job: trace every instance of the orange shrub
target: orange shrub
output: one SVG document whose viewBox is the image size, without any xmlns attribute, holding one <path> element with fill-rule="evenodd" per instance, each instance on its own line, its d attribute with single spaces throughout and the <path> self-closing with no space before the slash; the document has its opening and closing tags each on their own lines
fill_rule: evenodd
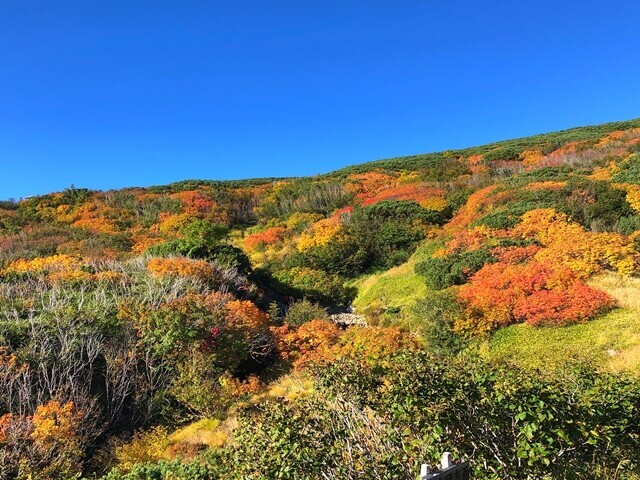
<svg viewBox="0 0 640 480">
<path fill-rule="evenodd" d="M 419 348 L 420 346 L 416 339 L 397 327 L 362 327 L 358 326 L 350 327 L 343 331 L 334 323 L 324 320 L 313 320 L 302 325 L 296 329 L 290 326 L 273 327 L 271 331 L 275 334 L 277 345 L 282 357 L 290 362 L 297 370 L 314 363 L 330 362 L 339 357 L 347 357 L 369 362 L 375 362 L 402 350 Z"/>
<path fill-rule="evenodd" d="M 30 437 L 37 444 L 43 446 L 51 446 L 57 442 L 70 442 L 79 440 L 80 415 L 72 401 L 62 404 L 57 401 L 51 401 L 37 407 L 32 419 L 33 427 Z"/>
<path fill-rule="evenodd" d="M 421 183 L 414 183 L 412 184 L 404 184 L 396 186 L 388 187 L 378 192 L 374 195 L 368 196 L 359 196 L 362 206 L 367 206 L 385 200 L 412 201 L 419 203 L 428 199 L 438 198 L 443 199 L 445 194 L 444 190 L 440 188 L 434 187 Z"/>
<path fill-rule="evenodd" d="M 157 244 L 164 242 L 164 239 L 160 237 L 156 237 L 144 234 L 137 234 L 133 236 L 133 245 L 131 251 L 134 253 L 142 253 L 150 247 Z"/>
<path fill-rule="evenodd" d="M 39 257 L 29 260 L 19 259 L 9 264 L 4 270 L 5 273 L 27 273 L 31 274 L 70 271 L 79 269 L 83 266 L 83 262 L 79 257 L 70 255 L 61 254 L 47 257 Z"/>
<path fill-rule="evenodd" d="M 255 233 L 250 235 L 245 238 L 244 243 L 245 248 L 250 251 L 255 251 L 264 249 L 267 246 L 282 241 L 285 235 L 286 229 L 282 227 L 273 227 L 261 232 Z"/>
<path fill-rule="evenodd" d="M 495 184 L 483 188 L 470 195 L 465 205 L 460 208 L 450 222 L 447 224 L 446 229 L 450 231 L 457 231 L 467 226 L 480 217 L 484 208 L 494 202 L 492 196 L 497 187 Z"/>
<path fill-rule="evenodd" d="M 47 278 L 48 282 L 52 284 L 63 283 L 68 283 L 89 282 L 95 279 L 95 275 L 81 270 L 71 270 L 69 271 L 53 272 L 49 274 Z"/>
<path fill-rule="evenodd" d="M 397 180 L 395 176 L 385 173 L 372 171 L 362 174 L 349 175 L 348 179 L 347 188 L 349 191 L 356 194 L 357 198 L 362 199 L 369 197 L 375 196 L 378 192 L 396 185 Z"/>
<path fill-rule="evenodd" d="M 474 175 L 483 175 L 488 173 L 490 169 L 488 165 L 484 161 L 484 155 L 472 155 L 467 158 L 467 162 L 471 172 Z"/>
<path fill-rule="evenodd" d="M 227 313 L 227 321 L 235 328 L 246 328 L 254 331 L 266 329 L 268 327 L 269 319 L 269 315 L 263 312 L 252 302 L 248 300 L 235 300 L 227 302 L 225 306 Z"/>
<path fill-rule="evenodd" d="M 402 350 L 414 350 L 419 348 L 419 344 L 415 338 L 406 332 L 397 327 L 367 327 L 356 326 L 348 328 L 344 331 L 340 338 L 339 344 L 336 348 L 338 356 L 342 356 L 365 359 L 369 361 L 375 361 L 387 356 L 392 355 Z"/>
<path fill-rule="evenodd" d="M 516 318 L 521 318 L 531 325 L 562 325 L 585 321 L 604 309 L 612 306 L 614 300 L 605 293 L 577 282 L 565 289 L 545 290 L 536 291 L 523 299 L 514 307 L 514 314 Z"/>
<path fill-rule="evenodd" d="M 496 247 L 491 250 L 492 255 L 501 262 L 512 264 L 519 263 L 530 260 L 540 251 L 541 247 L 537 245 L 530 245 L 526 246 L 504 247 Z"/>
<path fill-rule="evenodd" d="M 604 293 L 583 284 L 572 271 L 565 267 L 555 267 L 534 261 L 526 264 L 507 264 L 502 262 L 486 265 L 471 277 L 471 282 L 460 287 L 457 298 L 466 306 L 466 318 L 455 325 L 457 330 L 468 333 L 486 333 L 500 327 L 515 323 L 525 322 L 536 325 L 541 324 L 555 324 L 560 325 L 588 320 L 602 310 L 612 305 L 612 299 Z"/>
<path fill-rule="evenodd" d="M 499 236 L 499 231 L 486 226 L 478 226 L 468 230 L 462 230 L 456 233 L 453 237 L 447 244 L 444 253 L 447 254 L 460 253 L 465 251 L 469 252 L 477 250 L 481 248 L 490 240 Z"/>
<path fill-rule="evenodd" d="M 100 217 L 95 218 L 82 218 L 74 222 L 73 222 L 72 226 L 83 229 L 88 230 L 95 233 L 118 233 L 118 228 L 115 223 L 107 219 Z"/>
<path fill-rule="evenodd" d="M 188 190 L 175 193 L 169 196 L 172 198 L 180 200 L 183 205 L 184 212 L 190 215 L 204 214 L 212 211 L 217 207 L 217 203 L 213 200 L 206 197 L 201 191 L 195 190 Z"/>
<path fill-rule="evenodd" d="M 533 182 L 526 185 L 525 189 L 530 191 L 551 190 L 559 190 L 567 186 L 567 182 L 563 181 L 543 181 L 539 182 Z"/>
<path fill-rule="evenodd" d="M 57 213 L 63 221 L 72 221 L 72 226 L 97 233 L 115 233 L 119 231 L 118 227 L 114 221 L 109 218 L 118 214 L 114 209 L 110 208 L 94 199 L 83 204 L 76 210 L 71 213 L 68 207 L 62 207 Z"/>
<path fill-rule="evenodd" d="M 234 377 L 227 373 L 220 377 L 219 382 L 224 391 L 223 394 L 233 398 L 238 398 L 247 395 L 256 394 L 264 388 L 264 385 L 257 376 L 253 375 L 249 376 L 246 380 L 241 380 Z"/>
<path fill-rule="evenodd" d="M 8 413 L 0 416 L 0 445 L 12 442 L 24 436 L 22 433 L 24 426 L 21 421 L 20 417 L 15 417 L 12 413 Z"/>
<path fill-rule="evenodd" d="M 94 279 L 97 281 L 102 282 L 113 285 L 119 284 L 122 285 L 126 284 L 128 281 L 128 277 L 125 273 L 110 271 L 101 271 L 94 274 Z"/>
<path fill-rule="evenodd" d="M 538 150 L 525 150 L 519 154 L 519 157 L 525 167 L 531 168 L 543 162 L 545 159 L 544 155 Z"/>
<path fill-rule="evenodd" d="M 213 274 L 212 266 L 207 262 L 203 260 L 196 260 L 182 257 L 168 258 L 163 258 L 157 257 L 151 259 L 147 265 L 147 270 L 153 275 L 158 278 L 162 278 L 168 276 L 182 276 L 198 278 L 202 280 L 210 278 Z"/>
<path fill-rule="evenodd" d="M 298 369 L 310 364 L 325 361 L 331 361 L 335 355 L 333 347 L 338 341 L 340 334 L 340 328 L 332 322 L 321 320 L 312 320 L 295 329 L 289 326 L 275 327 L 271 329 L 274 335 L 276 343 L 282 357 Z"/>
</svg>

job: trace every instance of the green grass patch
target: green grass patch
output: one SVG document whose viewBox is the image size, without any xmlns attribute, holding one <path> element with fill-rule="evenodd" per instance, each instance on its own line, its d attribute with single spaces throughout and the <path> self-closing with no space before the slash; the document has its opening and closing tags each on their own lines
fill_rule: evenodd
<svg viewBox="0 0 640 480">
<path fill-rule="evenodd" d="M 495 333 L 489 342 L 488 355 L 493 358 L 506 358 L 525 367 L 548 369 L 560 366 L 570 360 L 576 360 L 592 362 L 599 367 L 612 370 L 640 370 L 640 311 L 626 308 L 612 311 L 586 323 L 563 327 L 534 327 L 524 324 L 516 325 L 504 328 Z"/>
<path fill-rule="evenodd" d="M 357 312 L 369 315 L 378 315 L 383 312 L 387 312 L 392 315 L 399 315 L 407 312 L 412 304 L 419 299 L 425 296 L 427 289 L 424 279 L 414 272 L 414 268 L 417 263 L 431 257 L 436 250 L 442 247 L 442 243 L 438 241 L 429 241 L 419 246 L 407 262 L 383 272 L 359 278 L 352 285 L 357 288 L 358 292 L 353 304 Z"/>
</svg>

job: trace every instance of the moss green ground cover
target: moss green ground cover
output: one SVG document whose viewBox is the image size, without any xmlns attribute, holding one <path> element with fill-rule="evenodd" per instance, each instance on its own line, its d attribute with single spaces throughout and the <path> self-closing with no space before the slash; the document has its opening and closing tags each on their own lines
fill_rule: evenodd
<svg viewBox="0 0 640 480">
<path fill-rule="evenodd" d="M 356 311 L 370 315 L 376 311 L 390 310 L 390 312 L 408 314 L 408 308 L 417 300 L 424 297 L 427 291 L 424 279 L 414 273 L 414 266 L 420 261 L 430 257 L 436 250 L 442 246 L 440 242 L 431 241 L 424 244 L 418 248 L 407 262 L 384 272 L 359 278 L 352 284 L 358 289 L 358 294 L 353 303 Z"/>
<path fill-rule="evenodd" d="M 489 342 L 489 356 L 493 358 L 500 357 L 506 358 L 524 366 L 546 368 L 558 366 L 572 359 L 590 361 L 611 370 L 637 370 L 640 363 L 640 313 L 634 309 L 617 309 L 587 323 L 564 327 L 534 327 L 524 324 L 515 325 L 500 330 L 494 334 Z"/>
</svg>

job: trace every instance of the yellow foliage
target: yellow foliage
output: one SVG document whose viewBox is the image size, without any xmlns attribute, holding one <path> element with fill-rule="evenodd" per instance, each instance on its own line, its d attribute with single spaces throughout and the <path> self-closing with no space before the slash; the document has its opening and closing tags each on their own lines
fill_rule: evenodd
<svg viewBox="0 0 640 480">
<path fill-rule="evenodd" d="M 227 442 L 229 438 L 229 433 L 224 427 L 218 419 L 203 419 L 186 426 L 172 433 L 169 437 L 171 443 L 198 445 L 205 445 L 210 448 L 218 448 L 224 446 Z"/>
<path fill-rule="evenodd" d="M 396 183 L 400 184 L 415 183 L 419 181 L 420 175 L 417 171 L 402 171 L 399 176 Z"/>
<path fill-rule="evenodd" d="M 66 204 L 62 204 L 56 207 L 54 215 L 56 220 L 62 223 L 71 223 L 77 219 L 77 215 L 72 213 L 72 207 Z"/>
<path fill-rule="evenodd" d="M 420 206 L 426 209 L 437 211 L 443 211 L 447 207 L 447 203 L 445 199 L 441 197 L 429 197 L 419 202 Z"/>
<path fill-rule="evenodd" d="M 341 227 L 337 221 L 333 219 L 327 219 L 316 222 L 313 226 L 310 232 L 302 234 L 298 240 L 297 247 L 299 251 L 305 251 L 314 248 L 323 246 L 329 243 L 329 242 L 339 231 Z"/>
<path fill-rule="evenodd" d="M 519 154 L 520 159 L 521 159 L 524 166 L 528 167 L 532 167 L 537 165 L 541 163 L 546 157 L 538 150 L 525 150 Z"/>
<path fill-rule="evenodd" d="M 33 427 L 30 437 L 36 444 L 43 445 L 48 445 L 57 442 L 72 442 L 78 440 L 79 415 L 72 402 L 68 402 L 62 405 L 57 401 L 51 401 L 37 407 L 32 419 Z"/>
<path fill-rule="evenodd" d="M 115 284 L 124 284 L 127 282 L 128 278 L 126 274 L 120 272 L 108 271 L 97 272 L 94 276 L 95 280 L 106 283 L 114 285 Z"/>
<path fill-rule="evenodd" d="M 569 221 L 568 216 L 562 213 L 559 213 L 552 209 L 534 209 L 522 215 L 522 222 L 513 229 L 515 233 L 524 237 L 535 237 L 543 246 L 547 246 L 552 242 L 560 238 L 565 238 L 571 236 L 581 235 L 584 231 L 580 225 Z"/>
<path fill-rule="evenodd" d="M 184 213 L 180 214 L 161 214 L 160 218 L 160 222 L 151 228 L 163 234 L 175 234 L 189 222 L 193 217 L 188 213 Z"/>
<path fill-rule="evenodd" d="M 169 437 L 166 428 L 160 426 L 147 431 L 143 431 L 136 433 L 131 441 L 117 447 L 115 454 L 118 470 L 125 472 L 130 471 L 137 463 L 156 462 L 170 458 L 167 448 L 170 443 Z"/>
<path fill-rule="evenodd" d="M 615 162 L 611 162 L 610 167 L 599 167 L 595 168 L 593 173 L 589 177 L 590 179 L 597 180 L 610 180 L 612 172 L 611 170 L 612 166 L 615 166 Z"/>
<path fill-rule="evenodd" d="M 612 186 L 627 191 L 626 199 L 629 204 L 636 212 L 640 212 L 640 186 L 635 184 L 622 183 L 620 184 L 615 184 Z"/>
<path fill-rule="evenodd" d="M 533 182 L 527 185 L 526 189 L 531 191 L 548 190 L 556 190 L 564 188 L 566 186 L 566 182 L 562 181 L 543 181 L 541 182 Z"/>
<path fill-rule="evenodd" d="M 80 270 L 72 270 L 66 271 L 53 272 L 49 274 L 47 278 L 49 282 L 53 284 L 58 283 L 65 283 L 88 282 L 94 280 L 95 276 L 90 273 Z"/>
<path fill-rule="evenodd" d="M 294 231 L 300 231 L 307 228 L 316 222 L 323 218 L 321 214 L 311 213 L 305 213 L 295 212 L 287 219 L 286 224 L 287 229 Z"/>
<path fill-rule="evenodd" d="M 112 221 L 102 218 L 82 218 L 72 223 L 72 226 L 93 232 L 98 233 L 114 233 L 118 232 L 118 228 Z"/>
<path fill-rule="evenodd" d="M 83 263 L 79 257 L 69 255 L 62 254 L 46 257 L 38 257 L 31 260 L 20 259 L 11 263 L 4 269 L 4 273 L 44 273 L 59 272 L 77 270 L 81 268 Z"/>
<path fill-rule="evenodd" d="M 285 399 L 289 401 L 293 401 L 299 398 L 305 397 L 313 393 L 313 388 L 314 384 L 312 380 L 306 376 L 303 372 L 297 371 L 279 378 L 275 383 L 270 384 L 265 391 L 255 396 L 250 403 L 261 403 L 267 400 Z"/>
<path fill-rule="evenodd" d="M 620 234 L 587 232 L 578 224 L 569 220 L 565 214 L 558 213 L 551 209 L 537 209 L 525 213 L 522 217 L 522 222 L 513 229 L 514 233 L 525 238 L 536 238 L 543 247 L 535 256 L 536 260 L 545 263 L 564 265 L 583 279 L 606 268 L 611 268 L 624 275 L 630 275 L 637 271 L 638 267 L 635 257 L 636 251 L 631 241 Z"/>
</svg>

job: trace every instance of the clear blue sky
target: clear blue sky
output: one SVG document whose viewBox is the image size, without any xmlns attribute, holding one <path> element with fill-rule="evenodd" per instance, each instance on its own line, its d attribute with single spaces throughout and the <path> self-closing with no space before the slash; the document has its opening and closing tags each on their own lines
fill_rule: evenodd
<svg viewBox="0 0 640 480">
<path fill-rule="evenodd" d="M 237 0 L 177 1 L 0 0 L 0 198 L 19 197 L 63 189 L 70 185 L 99 189 L 160 184 L 190 178 L 218 179 L 315 174 L 374 159 L 460 147 L 575 126 L 640 117 L 640 4 L 637 0 L 581 1 L 572 0 L 364 1 Z"/>
</svg>

